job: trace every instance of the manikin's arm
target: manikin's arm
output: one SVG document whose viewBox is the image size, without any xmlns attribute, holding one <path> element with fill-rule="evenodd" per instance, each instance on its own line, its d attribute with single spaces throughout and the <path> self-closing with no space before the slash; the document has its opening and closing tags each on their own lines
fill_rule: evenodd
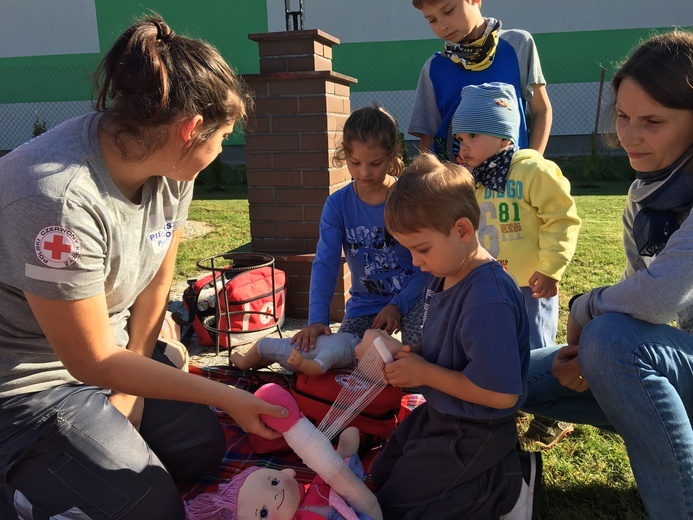
<svg viewBox="0 0 693 520">
<path fill-rule="evenodd" d="M 296 369 L 297 371 L 311 376 L 323 374 L 325 371 L 322 365 L 316 361 L 304 357 L 300 351 L 296 349 L 292 349 L 291 353 L 287 359 L 287 363 Z"/>
<path fill-rule="evenodd" d="M 290 410 L 289 417 L 279 420 L 273 417 L 262 417 L 270 427 L 282 432 L 288 444 L 307 466 L 314 471 L 355 510 L 369 515 L 375 520 L 383 520 L 382 512 L 375 496 L 345 463 L 339 453 L 335 451 L 328 439 L 307 419 L 302 416 L 294 399 L 285 389 L 270 382 L 257 390 L 255 395 L 273 404 L 280 404 Z"/>
<path fill-rule="evenodd" d="M 400 341 L 386 333 L 385 331 L 378 329 L 368 329 L 364 332 L 362 340 L 355 346 L 354 352 L 356 360 L 360 362 L 368 355 L 378 355 L 378 354 L 374 347 L 371 351 L 371 348 L 376 338 L 382 338 L 384 346 L 385 346 L 392 356 L 394 356 L 402 349 L 403 345 Z"/>
<path fill-rule="evenodd" d="M 340 434 L 337 448 L 337 452 L 342 459 L 346 459 L 357 454 L 360 442 L 359 431 L 356 427 L 352 426 L 348 427 Z"/>
</svg>

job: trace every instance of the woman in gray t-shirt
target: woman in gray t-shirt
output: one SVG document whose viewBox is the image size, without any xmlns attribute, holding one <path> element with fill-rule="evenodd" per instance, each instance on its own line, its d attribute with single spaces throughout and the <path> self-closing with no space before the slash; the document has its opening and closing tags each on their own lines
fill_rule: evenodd
<svg viewBox="0 0 693 520">
<path fill-rule="evenodd" d="M 127 28 L 106 55 L 97 72 L 97 111 L 65 122 L 0 159 L 0 256 L 0 444 L 0 516 L 12 518 L 185 518 L 174 478 L 197 478 L 220 464 L 226 440 L 210 405 L 223 409 L 245 430 L 270 438 L 281 435 L 263 425 L 258 415 L 283 416 L 287 410 L 267 403 L 247 392 L 175 369 L 156 349 L 173 275 L 178 241 L 183 232 L 195 176 L 220 153 L 222 141 L 245 115 L 246 99 L 236 75 L 208 43 L 176 35 L 156 14 Z"/>
</svg>

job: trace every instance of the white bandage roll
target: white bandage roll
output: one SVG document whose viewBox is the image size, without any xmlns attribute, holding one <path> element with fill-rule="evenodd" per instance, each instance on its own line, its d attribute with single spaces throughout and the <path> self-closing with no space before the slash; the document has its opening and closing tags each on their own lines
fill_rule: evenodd
<svg viewBox="0 0 693 520">
<path fill-rule="evenodd" d="M 385 363 L 389 363 L 395 360 L 394 359 L 391 353 L 385 344 L 383 338 L 379 336 L 374 339 L 373 344 Z"/>
<path fill-rule="evenodd" d="M 287 443 L 306 465 L 328 482 L 332 477 L 342 467 L 346 465 L 334 449 L 332 445 L 326 437 L 306 418 L 302 417 L 286 432 L 284 433 L 284 437 Z"/>
</svg>

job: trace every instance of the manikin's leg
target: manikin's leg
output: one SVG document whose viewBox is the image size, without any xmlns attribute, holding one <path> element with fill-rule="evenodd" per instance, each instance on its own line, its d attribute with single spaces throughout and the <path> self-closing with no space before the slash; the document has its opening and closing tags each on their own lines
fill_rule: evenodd
<svg viewBox="0 0 693 520">
<path fill-rule="evenodd" d="M 258 343 L 256 342 L 246 352 L 240 353 L 237 348 L 232 351 L 229 356 L 233 365 L 243 370 L 249 370 L 255 368 L 259 368 L 267 365 L 266 361 L 260 356 L 258 349 Z"/>
</svg>

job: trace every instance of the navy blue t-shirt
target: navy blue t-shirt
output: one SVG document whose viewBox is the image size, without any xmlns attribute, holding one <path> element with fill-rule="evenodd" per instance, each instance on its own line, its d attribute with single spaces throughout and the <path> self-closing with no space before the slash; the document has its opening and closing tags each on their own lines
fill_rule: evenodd
<svg viewBox="0 0 693 520">
<path fill-rule="evenodd" d="M 510 409 L 497 409 L 461 400 L 429 387 L 422 387 L 421 391 L 430 406 L 443 413 L 473 419 L 492 419 L 510 416 L 522 404 L 526 391 L 530 349 L 528 319 L 522 295 L 514 280 L 506 273 L 498 262 L 492 261 L 475 268 L 462 280 L 447 290 L 443 290 L 444 279 L 431 277 L 425 291 L 425 309 L 423 339 L 423 357 L 428 361 L 449 369 L 461 371 L 477 386 L 495 392 L 521 395 L 518 403 Z"/>
</svg>

